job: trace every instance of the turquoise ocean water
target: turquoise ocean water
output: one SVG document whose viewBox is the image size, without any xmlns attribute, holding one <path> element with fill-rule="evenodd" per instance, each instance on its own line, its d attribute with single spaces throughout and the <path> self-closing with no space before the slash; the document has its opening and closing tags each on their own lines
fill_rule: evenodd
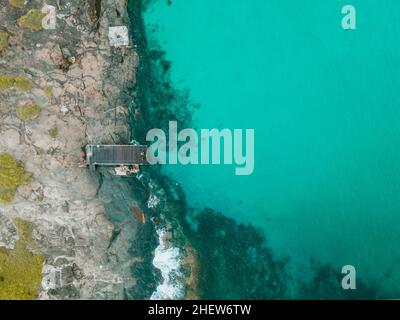
<svg viewBox="0 0 400 320">
<path fill-rule="evenodd" d="M 201 106 L 193 112 L 196 128 L 255 128 L 255 172 L 250 176 L 235 176 L 233 166 L 165 166 L 164 171 L 183 185 L 189 205 L 197 208 L 210 207 L 241 222 L 249 222 L 263 229 L 275 254 L 289 257 L 291 271 L 302 274 L 310 259 L 331 263 L 339 273 L 343 265 L 354 265 L 360 275 L 380 280 L 388 290 L 400 288 L 400 154 L 400 2 L 396 0 L 351 0 L 357 11 L 357 30 L 344 31 L 341 26 L 343 0 L 174 0 L 169 4 L 165 1 L 157 1 L 144 13 L 148 37 L 159 44 L 172 64 L 171 77 L 175 87 L 190 90 L 190 101 Z"/>
</svg>

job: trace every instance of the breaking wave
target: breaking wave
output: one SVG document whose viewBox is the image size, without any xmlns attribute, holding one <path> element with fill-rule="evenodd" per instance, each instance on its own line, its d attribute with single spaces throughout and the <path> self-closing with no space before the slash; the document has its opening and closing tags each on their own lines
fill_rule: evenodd
<svg viewBox="0 0 400 320">
<path fill-rule="evenodd" d="M 159 240 L 159 244 L 155 250 L 155 255 L 153 261 L 154 266 L 161 271 L 162 281 L 157 287 L 156 291 L 151 295 L 150 300 L 165 300 L 180 299 L 184 298 L 184 285 L 181 280 L 182 276 L 181 269 L 181 258 L 180 260 L 181 253 L 179 248 L 169 246 L 165 238 L 166 231 L 163 229 L 158 229 L 157 233 Z"/>
</svg>

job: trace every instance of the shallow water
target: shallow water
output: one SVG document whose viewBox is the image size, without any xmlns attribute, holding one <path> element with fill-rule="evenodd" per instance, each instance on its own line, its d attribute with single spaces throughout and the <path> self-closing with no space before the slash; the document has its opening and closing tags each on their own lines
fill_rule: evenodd
<svg viewBox="0 0 400 320">
<path fill-rule="evenodd" d="M 292 271 L 307 273 L 306 265 L 310 259 L 330 263 L 340 272 L 342 265 L 355 265 L 359 274 L 382 280 L 387 289 L 400 289 L 394 281 L 399 280 L 400 238 L 400 149 L 400 98 L 398 92 L 400 73 L 400 2 L 393 0 L 375 0 L 351 1 L 357 9 L 357 31 L 344 31 L 341 27 L 341 2 L 313 0 L 172 0 L 172 6 L 163 1 L 156 2 L 145 13 L 148 37 L 158 42 L 172 63 L 171 75 L 175 88 L 190 88 L 190 100 L 201 107 L 193 113 L 197 128 L 254 128 L 256 137 L 255 153 L 255 170 L 252 176 L 235 176 L 233 166 L 166 166 L 164 170 L 183 185 L 189 204 L 196 208 L 210 207 L 243 222 L 250 222 L 264 230 L 275 253 L 290 258 Z"/>
</svg>

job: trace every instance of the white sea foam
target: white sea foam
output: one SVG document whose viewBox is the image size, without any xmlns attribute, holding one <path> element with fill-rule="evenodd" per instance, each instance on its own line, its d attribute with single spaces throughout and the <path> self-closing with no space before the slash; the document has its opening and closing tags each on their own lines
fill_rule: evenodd
<svg viewBox="0 0 400 320">
<path fill-rule="evenodd" d="M 181 264 L 180 257 L 181 253 L 178 247 L 168 247 L 164 238 L 166 231 L 160 228 L 157 232 L 159 239 L 159 245 L 156 249 L 153 261 L 154 266 L 161 271 L 162 277 L 162 283 L 158 285 L 157 289 L 152 295 L 150 299 L 153 300 L 159 300 L 182 299 L 184 296 L 184 286 L 182 282 Z"/>
</svg>

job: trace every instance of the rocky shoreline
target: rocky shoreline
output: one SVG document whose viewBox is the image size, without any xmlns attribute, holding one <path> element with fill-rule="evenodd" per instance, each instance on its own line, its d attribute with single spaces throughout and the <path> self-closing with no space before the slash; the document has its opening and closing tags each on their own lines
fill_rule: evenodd
<svg viewBox="0 0 400 320">
<path fill-rule="evenodd" d="M 57 1 L 45 1 L 57 10 L 57 25 L 55 30 L 44 30 L 35 19 L 44 5 L 44 1 L 16 1 L 0 0 L 0 26 L 3 38 L 0 56 L 0 97 L 0 154 L 11 155 L 30 175 L 29 183 L 17 187 L 12 200 L 0 204 L 0 249 L 13 253 L 13 243 L 21 236 L 15 222 L 19 219 L 31 223 L 35 249 L 29 248 L 30 254 L 40 254 L 45 258 L 37 296 L 41 299 L 105 299 L 148 298 L 155 287 L 155 280 L 145 274 L 153 274 L 151 262 L 152 250 L 157 244 L 153 226 L 149 223 L 144 224 L 133 215 L 131 209 L 141 205 L 129 180 L 113 178 L 106 170 L 93 175 L 79 166 L 83 159 L 83 148 L 88 143 L 125 143 L 130 141 L 128 106 L 135 83 L 138 54 L 133 46 L 118 48 L 109 46 L 109 26 L 129 25 L 125 0 Z M 7 291 L 9 298 L 20 298 L 19 293 L 7 287 L 11 280 L 3 277 L 0 283 L 0 291 Z M 25 279 L 12 279 L 13 284 L 19 281 L 23 289 Z M 31 24 L 19 23 L 24 16 Z M 17 108 L 22 108 L 26 117 L 22 117 Z"/>
</svg>

